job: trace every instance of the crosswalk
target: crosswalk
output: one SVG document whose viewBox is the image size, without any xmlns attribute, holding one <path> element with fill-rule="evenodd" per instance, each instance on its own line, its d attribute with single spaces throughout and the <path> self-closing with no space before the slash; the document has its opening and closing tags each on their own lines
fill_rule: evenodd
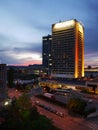
<svg viewBox="0 0 98 130">
<path fill-rule="evenodd" d="M 98 117 L 94 117 L 96 118 L 90 118 L 92 119 L 85 120 L 85 125 L 92 130 L 98 130 Z"/>
</svg>

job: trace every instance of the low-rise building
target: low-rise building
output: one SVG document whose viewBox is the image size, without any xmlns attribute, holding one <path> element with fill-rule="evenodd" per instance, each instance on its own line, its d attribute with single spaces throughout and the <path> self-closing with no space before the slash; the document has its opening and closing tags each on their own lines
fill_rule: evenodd
<svg viewBox="0 0 98 130">
<path fill-rule="evenodd" d="M 0 101 L 4 100 L 6 97 L 6 81 L 7 77 L 6 64 L 0 64 Z"/>
</svg>

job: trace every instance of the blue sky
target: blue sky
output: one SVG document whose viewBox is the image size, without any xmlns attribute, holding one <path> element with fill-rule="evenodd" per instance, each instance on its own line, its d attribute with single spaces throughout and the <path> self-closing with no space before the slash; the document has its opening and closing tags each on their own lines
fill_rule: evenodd
<svg viewBox="0 0 98 130">
<path fill-rule="evenodd" d="M 94 65 L 98 66 L 98 28 L 97 24 L 98 18 L 98 0 L 0 0 L 0 61 L 1 63 L 5 63 L 9 65 L 21 65 L 36 64 L 40 64 L 42 60 L 42 37 L 51 34 L 51 25 L 54 23 L 61 21 L 69 20 L 74 18 L 81 22 L 84 26 L 85 30 L 85 65 Z"/>
</svg>

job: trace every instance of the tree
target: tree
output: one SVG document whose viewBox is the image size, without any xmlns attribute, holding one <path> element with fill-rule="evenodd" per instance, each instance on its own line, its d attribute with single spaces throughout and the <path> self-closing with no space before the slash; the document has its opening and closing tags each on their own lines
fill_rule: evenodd
<svg viewBox="0 0 98 130">
<path fill-rule="evenodd" d="M 20 109 L 25 109 L 23 110 L 28 109 L 32 108 L 32 104 L 29 96 L 25 94 L 23 94 L 23 95 L 19 97 L 16 101 L 16 106 Z"/>
<path fill-rule="evenodd" d="M 0 125 L 0 130 L 47 130 L 45 129 L 50 130 L 60 130 L 53 126 L 53 125 L 52 121 L 44 116 L 40 115 L 35 106 L 32 106 L 31 100 L 29 99 L 31 98 L 26 95 L 24 95 L 20 97 L 19 98 L 14 100 L 12 104 L 10 106 L 3 108 L 5 109 L 0 110 L 0 118 L 1 118 L 5 121 L 1 124 Z"/>
<path fill-rule="evenodd" d="M 87 104 L 86 101 L 85 101 L 80 98 L 73 98 L 75 99 L 70 99 L 70 100 L 67 105 L 68 109 L 68 110 L 70 113 L 74 113 L 82 115 L 84 115 L 85 111 L 85 108 Z"/>
<path fill-rule="evenodd" d="M 14 84 L 13 82 L 14 80 L 14 69 L 12 68 L 11 67 L 8 71 L 7 75 L 8 83 L 8 87 L 11 87 L 12 88 Z"/>
<path fill-rule="evenodd" d="M 90 69 L 93 67 L 90 65 L 89 64 L 87 68 Z"/>
<path fill-rule="evenodd" d="M 44 89 L 46 92 L 50 92 L 50 87 L 49 86 L 45 86 Z"/>
<path fill-rule="evenodd" d="M 90 75 L 91 80 L 92 79 L 94 78 L 94 77 L 92 73 Z"/>
<path fill-rule="evenodd" d="M 34 130 L 61 130 L 59 129 L 54 126 L 53 125 L 52 120 L 49 119 L 42 115 L 41 115 L 37 121 L 34 121 L 32 126 Z"/>
<path fill-rule="evenodd" d="M 95 95 L 96 91 L 97 85 L 92 85 L 92 89 Z"/>
<path fill-rule="evenodd" d="M 37 120 L 39 117 L 39 113 L 36 107 L 34 105 L 33 108 L 30 109 L 30 120 Z"/>
</svg>

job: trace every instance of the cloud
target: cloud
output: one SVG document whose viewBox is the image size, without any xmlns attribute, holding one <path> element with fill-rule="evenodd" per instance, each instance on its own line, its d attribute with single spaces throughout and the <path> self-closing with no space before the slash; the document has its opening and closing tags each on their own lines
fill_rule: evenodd
<svg viewBox="0 0 98 130">
<path fill-rule="evenodd" d="M 0 33 L 0 48 L 2 48 L 6 47 L 6 44 L 9 44 L 11 41 L 11 39 L 7 36 L 2 33 Z"/>
<path fill-rule="evenodd" d="M 22 47 L 15 47 L 11 49 L 13 50 L 13 52 L 16 52 L 16 53 L 21 53 L 21 52 L 24 52 L 25 53 L 25 52 L 30 52 L 31 53 L 31 52 L 40 53 L 42 52 L 42 43 L 38 43 L 36 44 L 36 43 L 22 43 L 22 44 L 25 44 L 25 46 Z M 20 43 L 21 44 L 21 43 Z"/>
<path fill-rule="evenodd" d="M 93 57 L 92 58 L 92 62 L 97 64 L 97 60 L 94 58 L 98 59 L 98 58 L 93 55 L 95 53 L 97 56 L 98 48 L 98 35 L 97 37 L 98 31 L 97 27 L 98 15 L 98 1 L 96 0 L 81 0 L 83 1 L 77 0 L 53 0 L 49 1 L 43 0 L 9 0 L 3 1 L 5 0 L 0 0 L 0 48 L 1 46 L 0 53 L 0 59 L 5 62 L 5 63 L 10 64 L 35 63 L 41 62 L 41 59 L 34 59 L 33 55 L 37 54 L 40 58 L 41 57 L 42 49 L 42 37 L 48 35 L 46 34 L 51 34 L 51 25 L 54 23 L 58 22 L 59 20 L 63 21 L 75 18 L 79 21 L 80 21 L 84 24 L 85 32 L 85 57 L 86 57 L 85 62 L 86 64 L 91 62 L 87 59 L 90 59 L 89 56 Z"/>
<path fill-rule="evenodd" d="M 88 66 L 86 65 L 98 66 L 98 53 L 96 52 L 91 52 L 93 53 L 89 53 L 85 55 L 85 65 Z"/>
<path fill-rule="evenodd" d="M 30 46 L 24 47 L 17 47 L 11 48 L 13 47 L 7 47 L 3 49 L 0 50 L 0 59 L 3 63 L 4 62 L 8 64 L 25 64 L 29 63 L 31 64 L 32 62 L 32 65 L 34 61 L 34 63 L 36 62 L 41 63 L 42 59 L 41 58 L 41 52 L 40 43 L 39 46 L 34 46 L 34 48 L 32 43 L 32 47 L 30 43 Z"/>
</svg>

